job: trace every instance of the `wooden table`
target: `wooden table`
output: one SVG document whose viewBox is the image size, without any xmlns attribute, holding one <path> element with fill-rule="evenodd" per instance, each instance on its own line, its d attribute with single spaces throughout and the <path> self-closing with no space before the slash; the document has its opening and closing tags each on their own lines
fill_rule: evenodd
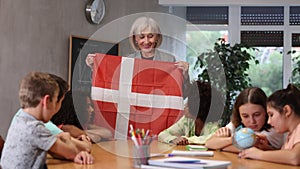
<svg viewBox="0 0 300 169">
<path fill-rule="evenodd" d="M 102 142 L 98 144 L 94 144 L 92 149 L 92 153 L 94 157 L 94 164 L 90 165 L 80 165 L 75 163 L 71 161 L 67 161 L 55 159 L 48 157 L 47 162 L 49 169 L 70 169 L 68 168 L 77 169 L 122 169 L 133 168 L 133 162 L 131 149 L 132 145 L 132 141 L 110 141 L 106 142 Z M 213 157 L 192 157 L 197 158 L 210 159 L 231 161 L 232 164 L 227 169 L 300 169 L 300 166 L 295 166 L 279 164 L 255 160 L 245 159 L 239 159 L 236 154 L 232 153 L 215 151 Z M 155 141 L 151 145 L 150 153 L 170 153 L 173 149 L 180 150 L 185 150 L 185 146 L 173 146 Z"/>
</svg>

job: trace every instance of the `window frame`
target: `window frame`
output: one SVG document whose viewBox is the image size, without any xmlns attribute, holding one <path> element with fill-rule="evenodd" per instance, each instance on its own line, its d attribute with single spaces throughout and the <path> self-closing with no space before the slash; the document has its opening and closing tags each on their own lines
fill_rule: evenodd
<svg viewBox="0 0 300 169">
<path fill-rule="evenodd" d="M 281 87 L 285 87 L 290 83 L 290 79 L 292 74 L 292 59 L 290 53 L 288 56 L 287 52 L 292 50 L 292 33 L 300 33 L 300 25 L 290 25 L 289 22 L 290 6 L 300 6 L 300 4 L 296 5 L 280 4 L 282 5 L 266 4 L 265 5 L 259 4 L 255 5 L 253 4 L 249 5 L 250 6 L 280 6 L 284 7 L 284 24 L 282 25 L 241 25 L 241 7 L 246 5 L 222 5 L 224 6 L 228 6 L 228 25 L 196 25 L 197 29 L 209 31 L 226 30 L 228 31 L 228 42 L 231 44 L 240 43 L 241 36 L 240 38 L 241 31 L 283 31 L 283 70 L 283 86 Z M 187 25 L 187 31 L 191 31 L 195 25 L 191 26 Z"/>
</svg>

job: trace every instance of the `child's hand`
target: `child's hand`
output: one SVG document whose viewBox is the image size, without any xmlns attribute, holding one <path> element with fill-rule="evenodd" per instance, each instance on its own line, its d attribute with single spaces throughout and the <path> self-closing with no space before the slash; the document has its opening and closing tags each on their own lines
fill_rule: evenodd
<svg viewBox="0 0 300 169">
<path fill-rule="evenodd" d="M 66 132 L 62 132 L 62 133 L 57 134 L 57 138 L 64 142 L 64 143 L 68 143 L 71 139 L 71 137 L 70 133 Z"/>
<path fill-rule="evenodd" d="M 85 151 L 82 151 L 80 152 L 75 156 L 74 161 L 75 163 L 82 164 L 93 164 L 94 160 L 92 155 Z"/>
<path fill-rule="evenodd" d="M 223 128 L 219 128 L 216 133 L 215 135 L 219 137 L 230 137 L 231 136 L 231 132 L 229 128 L 227 127 L 221 127 Z"/>
<path fill-rule="evenodd" d="M 188 145 L 189 143 L 187 139 L 183 137 L 177 137 L 177 138 L 171 141 L 171 143 L 178 145 Z"/>
<path fill-rule="evenodd" d="M 246 149 L 241 151 L 238 155 L 238 157 L 243 158 L 259 159 L 260 159 L 259 156 L 260 156 L 262 152 L 263 151 L 255 147 L 251 147 L 253 148 Z"/>
<path fill-rule="evenodd" d="M 92 142 L 91 138 L 87 135 L 83 134 L 84 135 L 80 135 L 77 139 L 79 139 L 79 140 L 92 143 Z"/>
<path fill-rule="evenodd" d="M 262 134 L 258 133 L 255 135 L 257 136 L 256 139 L 257 139 L 255 144 L 254 146 L 262 150 L 266 150 L 273 149 L 269 146 L 269 142 L 266 136 Z"/>
</svg>

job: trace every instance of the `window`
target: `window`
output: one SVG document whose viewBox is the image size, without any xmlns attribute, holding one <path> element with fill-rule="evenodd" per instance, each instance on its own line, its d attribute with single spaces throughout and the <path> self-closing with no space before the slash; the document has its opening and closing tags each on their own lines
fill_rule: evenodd
<svg viewBox="0 0 300 169">
<path fill-rule="evenodd" d="M 283 25 L 284 23 L 284 8 L 282 7 L 269 7 L 271 6 L 266 7 L 246 6 L 242 6 L 241 9 L 241 24 L 244 25 Z"/>
<path fill-rule="evenodd" d="M 208 50 L 213 49 L 214 45 L 218 38 L 223 38 L 228 40 L 228 29 L 229 17 L 228 19 L 229 12 L 229 8 L 226 6 L 211 7 L 187 7 L 187 19 L 193 26 L 187 25 L 186 40 L 189 47 L 187 50 L 187 60 L 190 64 L 190 69 L 193 69 L 196 58 L 198 56 L 202 53 Z M 198 70 L 193 70 L 192 78 L 196 79 L 201 70 L 197 69 Z"/>
<path fill-rule="evenodd" d="M 228 7 L 188 7 L 187 10 L 187 16 L 186 14 L 187 21 L 188 21 L 194 24 L 228 24 Z"/>
<path fill-rule="evenodd" d="M 259 64 L 257 65 L 253 62 L 250 63 L 250 67 L 248 70 L 249 77 L 251 78 L 251 84 L 254 86 L 262 88 L 267 95 L 268 96 L 274 92 L 275 91 L 282 88 L 283 84 L 283 58 L 283 48 L 281 47 L 263 46 L 265 47 L 255 47 L 259 50 L 254 53 L 251 54 L 257 58 L 255 59 L 259 60 Z"/>
<path fill-rule="evenodd" d="M 289 21 L 290 25 L 300 25 L 300 7 L 298 6 L 291 6 L 290 8 Z"/>
<path fill-rule="evenodd" d="M 282 88 L 283 84 L 282 82 L 283 76 L 282 66 L 283 64 L 283 31 L 241 31 L 241 43 L 245 43 L 259 50 L 251 54 L 256 57 L 259 62 L 258 66 L 253 62 L 250 63 L 250 67 L 248 71 L 249 76 L 251 80 L 251 85 L 262 88 L 265 92 L 268 95 L 277 90 Z"/>
<path fill-rule="evenodd" d="M 187 49 L 187 56 L 189 61 L 193 61 L 193 57 L 206 50 L 211 49 L 217 38 L 224 37 L 227 39 L 230 44 L 241 43 L 246 43 L 260 50 L 253 54 L 260 62 L 259 66 L 252 64 L 249 70 L 249 74 L 252 81 L 252 85 L 263 88 L 266 93 L 270 94 L 276 90 L 283 88 L 291 81 L 291 73 L 295 64 L 291 62 L 293 57 L 300 55 L 300 26 L 300 6 L 279 5 L 271 6 L 260 6 L 230 5 L 228 6 L 221 6 L 211 7 L 207 6 L 195 7 L 187 7 L 187 20 L 195 25 L 200 29 L 196 30 L 192 30 L 188 28 L 186 34 L 187 44 L 195 51 Z M 290 56 L 287 53 L 292 50 L 298 51 Z M 216 19 L 219 16 L 224 19 Z"/>
<path fill-rule="evenodd" d="M 249 45 L 250 46 L 274 46 L 278 47 L 283 46 L 283 31 L 241 31 L 241 43 L 245 43 Z"/>
<path fill-rule="evenodd" d="M 198 30 L 196 31 L 187 31 L 186 36 L 186 40 L 189 47 L 187 50 L 187 60 L 190 64 L 190 68 L 193 69 L 195 61 L 196 61 L 196 57 L 200 55 L 201 53 L 205 52 L 210 49 L 213 49 L 214 45 L 214 44 L 218 38 L 222 38 L 227 39 L 228 35 L 228 31 L 226 30 L 212 31 L 207 31 L 203 30 L 203 31 Z M 195 79 L 197 79 L 198 75 L 201 71 L 200 69 L 195 69 L 197 70 L 193 70 L 192 78 Z"/>
</svg>

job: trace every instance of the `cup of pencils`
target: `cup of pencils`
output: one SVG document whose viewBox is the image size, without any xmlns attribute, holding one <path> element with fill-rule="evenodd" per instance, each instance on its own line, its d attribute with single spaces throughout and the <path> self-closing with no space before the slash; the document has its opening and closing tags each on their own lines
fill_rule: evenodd
<svg viewBox="0 0 300 169">
<path fill-rule="evenodd" d="M 131 124 L 130 127 L 130 134 L 133 144 L 133 150 L 132 148 L 133 154 L 133 166 L 136 168 L 140 168 L 142 164 L 143 165 L 147 165 L 150 155 L 150 145 L 155 136 L 152 135 L 150 130 L 145 131 L 144 129 L 138 129 L 134 130 Z"/>
</svg>

